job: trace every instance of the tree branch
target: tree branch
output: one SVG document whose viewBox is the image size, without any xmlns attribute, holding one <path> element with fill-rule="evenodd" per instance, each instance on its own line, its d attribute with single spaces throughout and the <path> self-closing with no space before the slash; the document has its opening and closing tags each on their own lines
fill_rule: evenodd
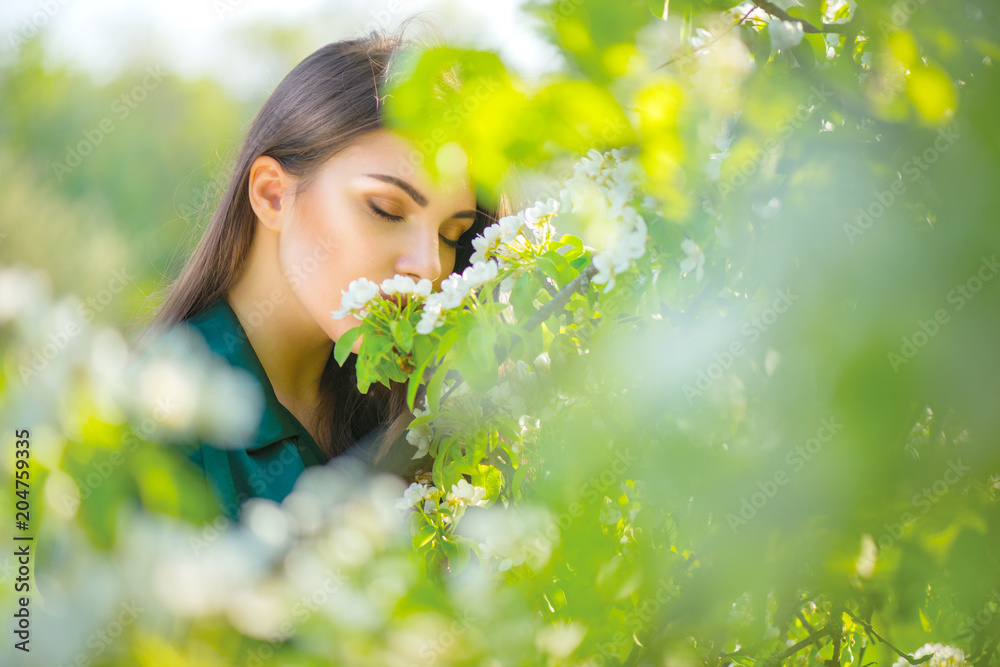
<svg viewBox="0 0 1000 667">
<path fill-rule="evenodd" d="M 863 626 L 867 632 L 876 639 L 886 644 L 900 656 L 904 658 L 910 665 L 920 664 L 928 661 L 933 658 L 933 653 L 918 659 L 910 655 L 903 652 L 878 634 L 874 629 L 869 622 L 861 619 L 852 613 L 849 609 L 845 609 L 846 613 L 854 620 Z"/>
<path fill-rule="evenodd" d="M 793 17 L 780 7 L 769 0 L 756 0 L 755 5 L 770 15 L 785 21 L 800 23 L 804 32 L 816 34 L 825 33 L 843 33 L 847 32 L 849 23 L 834 24 L 822 23 L 820 28 L 801 18 Z"/>
<path fill-rule="evenodd" d="M 805 617 L 801 610 L 795 612 L 797 617 L 805 629 L 810 633 L 815 632 L 815 628 L 811 625 Z"/>
<path fill-rule="evenodd" d="M 591 279 L 598 271 L 591 263 L 582 273 L 564 287 L 548 302 L 541 307 L 526 323 L 524 327 L 525 331 L 531 331 L 547 319 L 555 312 L 565 306 L 574 293 L 587 290 Z"/>
<path fill-rule="evenodd" d="M 692 56 L 696 53 L 710 46 L 719 40 L 722 33 L 707 42 L 689 52 L 679 54 L 654 68 L 654 70 L 660 69 L 669 65 L 683 58 Z M 753 7 L 740 18 L 735 21 L 728 27 L 726 31 L 743 22 L 752 12 L 755 7 Z"/>
<path fill-rule="evenodd" d="M 843 614 L 845 609 L 842 605 L 838 604 L 832 608 L 830 622 L 828 627 L 833 628 L 833 650 L 832 657 L 825 663 L 830 667 L 839 667 L 840 663 L 840 659 L 841 645 L 843 633 Z"/>
<path fill-rule="evenodd" d="M 761 664 L 764 665 L 779 665 L 782 661 L 825 636 L 831 634 L 832 629 L 828 626 L 821 629 L 787 649 L 781 653 L 765 659 Z"/>
</svg>

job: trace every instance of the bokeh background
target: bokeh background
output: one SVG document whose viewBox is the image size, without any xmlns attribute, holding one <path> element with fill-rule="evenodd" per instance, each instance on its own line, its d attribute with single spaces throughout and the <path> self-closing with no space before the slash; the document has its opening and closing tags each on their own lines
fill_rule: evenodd
<svg viewBox="0 0 1000 667">
<path fill-rule="evenodd" d="M 94 321 L 140 327 L 150 304 L 145 299 L 166 276 L 175 274 L 210 214 L 244 130 L 270 91 L 297 62 L 324 44 L 377 29 L 393 29 L 412 14 L 420 17 L 410 33 L 470 48 L 494 49 L 527 81 L 559 67 L 562 61 L 556 49 L 528 27 L 539 21 L 521 10 L 519 0 L 482 3 L 431 0 L 266 2 L 262 0 L 198 0 L 143 2 L 96 0 L 6 0 L 0 6 L 0 169 L 6 176 L 0 186 L 4 212 L 0 219 L 0 263 L 35 266 L 46 271 L 56 294 L 73 292 L 85 301 L 127 277 L 128 285 L 97 310 Z"/>
<path fill-rule="evenodd" d="M 643 664 L 759 664 L 819 631 L 827 634 L 791 658 L 797 664 L 891 664 L 898 656 L 874 631 L 909 653 L 935 641 L 964 647 L 982 665 L 995 665 L 1000 651 L 1000 328 L 1000 230 L 999 9 L 993 0 L 759 0 L 671 0 L 669 21 L 662 21 L 663 1 L 591 0 L 526 3 L 549 11 L 549 25 L 516 2 L 146 3 L 36 0 L 2 3 L 0 16 L 0 264 L 35 267 L 57 295 L 74 293 L 88 305 L 95 324 L 141 326 L 156 286 L 177 271 L 212 210 L 239 138 L 268 92 L 296 62 L 325 43 L 421 14 L 449 44 L 501 54 L 466 53 L 471 81 L 502 80 L 485 123 L 460 122 L 473 163 L 496 165 L 509 158 L 549 172 L 556 187 L 587 194 L 571 163 L 588 148 L 633 144 L 653 197 L 639 205 L 650 226 L 645 253 L 610 294 L 578 296 L 575 310 L 545 325 L 552 383 L 532 404 L 573 397 L 549 412 L 537 440 L 545 464 L 518 465 L 515 482 L 490 490 L 556 516 L 561 544 L 537 569 L 511 567 L 505 587 L 489 588 L 476 567 L 471 585 L 436 586 L 414 565 L 408 536 L 371 558 L 355 549 L 332 550 L 357 573 L 300 631 L 295 664 L 319 664 L 336 650 L 364 665 L 404 664 L 424 640 L 457 640 L 434 660 L 456 664 Z M 138 590 L 176 617 L 148 614 L 107 655 L 106 664 L 150 664 L 176 649 L 176 664 L 233 664 L 233 656 L 268 646 L 268 623 L 324 581 L 295 560 L 280 583 L 232 567 L 272 548 L 249 535 L 213 539 L 215 559 L 195 564 L 187 527 L 157 538 L 164 519 L 199 509 L 186 492 L 191 476 L 156 447 L 140 447 L 91 486 L 87 479 L 124 450 L 121 423 L 84 381 L 62 402 L 73 376 L 100 375 L 103 337 L 61 355 L 36 382 L 19 384 L 17 365 L 60 329 L 45 321 L 4 349 L 0 416 L 47 422 L 33 440 L 47 518 L 41 522 L 51 635 L 68 638 L 53 660 L 97 657 L 85 640 Z M 416 76 L 398 120 L 415 133 L 441 123 L 425 71 Z M 526 284 L 521 314 L 536 308 L 537 292 L 570 282 L 581 267 L 556 266 L 550 257 Z M 331 543 L 380 526 L 333 512 Z M 286 512 L 270 506 L 248 529 L 270 537 Z M 116 525 L 117 511 L 136 503 L 150 510 L 131 526 Z M 555 221 L 562 232 L 589 224 L 563 209 Z M 473 364 L 497 372 L 492 344 Z M 367 604 L 387 604 L 369 615 L 343 613 Z M 0 579 L 12 576 L 10 556 L 0 559 Z M 72 493 L 88 496 L 68 507 L 55 501 Z M 824 29 L 803 35 L 796 16 Z"/>
</svg>

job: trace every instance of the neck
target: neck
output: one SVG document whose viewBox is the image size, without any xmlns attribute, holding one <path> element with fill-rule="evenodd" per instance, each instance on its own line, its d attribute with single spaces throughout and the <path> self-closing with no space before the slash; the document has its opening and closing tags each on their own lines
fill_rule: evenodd
<svg viewBox="0 0 1000 667">
<path fill-rule="evenodd" d="M 333 342 L 306 311 L 281 272 L 275 259 L 278 253 L 277 236 L 258 225 L 247 263 L 239 280 L 225 297 L 240 321 L 280 401 L 288 407 L 292 404 L 314 406 L 318 399 L 319 381 L 333 348 Z"/>
</svg>

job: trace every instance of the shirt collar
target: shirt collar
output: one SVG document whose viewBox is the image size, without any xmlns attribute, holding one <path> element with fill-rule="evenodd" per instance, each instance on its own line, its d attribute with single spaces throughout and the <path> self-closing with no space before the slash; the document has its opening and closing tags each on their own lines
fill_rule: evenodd
<svg viewBox="0 0 1000 667">
<path fill-rule="evenodd" d="M 245 448 L 251 451 L 291 438 L 297 438 L 300 450 L 307 449 L 318 462 L 322 462 L 319 449 L 312 437 L 289 410 L 278 401 L 270 381 L 241 323 L 232 308 L 224 297 L 219 297 L 216 301 L 189 319 L 186 323 L 201 334 L 212 351 L 221 356 L 232 366 L 249 372 L 258 382 L 263 392 L 264 404 L 259 426 Z"/>
</svg>

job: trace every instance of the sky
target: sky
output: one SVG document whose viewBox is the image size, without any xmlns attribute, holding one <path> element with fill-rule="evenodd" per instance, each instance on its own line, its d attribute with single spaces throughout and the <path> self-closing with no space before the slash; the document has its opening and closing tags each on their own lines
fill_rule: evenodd
<svg viewBox="0 0 1000 667">
<path fill-rule="evenodd" d="M 109 81 L 140 54 L 155 61 L 169 73 L 188 77 L 211 76 L 223 82 L 235 95 L 256 96 L 272 88 L 289 69 L 288 63 L 275 60 L 273 54 L 255 44 L 252 35 L 261 27 L 307 28 L 310 44 L 303 44 L 302 57 L 326 43 L 361 34 L 378 27 L 392 28 L 408 15 L 420 12 L 437 26 L 449 43 L 498 51 L 510 67 L 531 78 L 557 67 L 559 55 L 528 27 L 536 20 L 519 10 L 523 0 L 264 0 L 0 0 L 0 61 L 10 61 L 23 40 L 34 36 L 36 28 L 41 28 L 47 64 L 54 66 L 68 65 L 88 71 L 99 84 Z"/>
</svg>

